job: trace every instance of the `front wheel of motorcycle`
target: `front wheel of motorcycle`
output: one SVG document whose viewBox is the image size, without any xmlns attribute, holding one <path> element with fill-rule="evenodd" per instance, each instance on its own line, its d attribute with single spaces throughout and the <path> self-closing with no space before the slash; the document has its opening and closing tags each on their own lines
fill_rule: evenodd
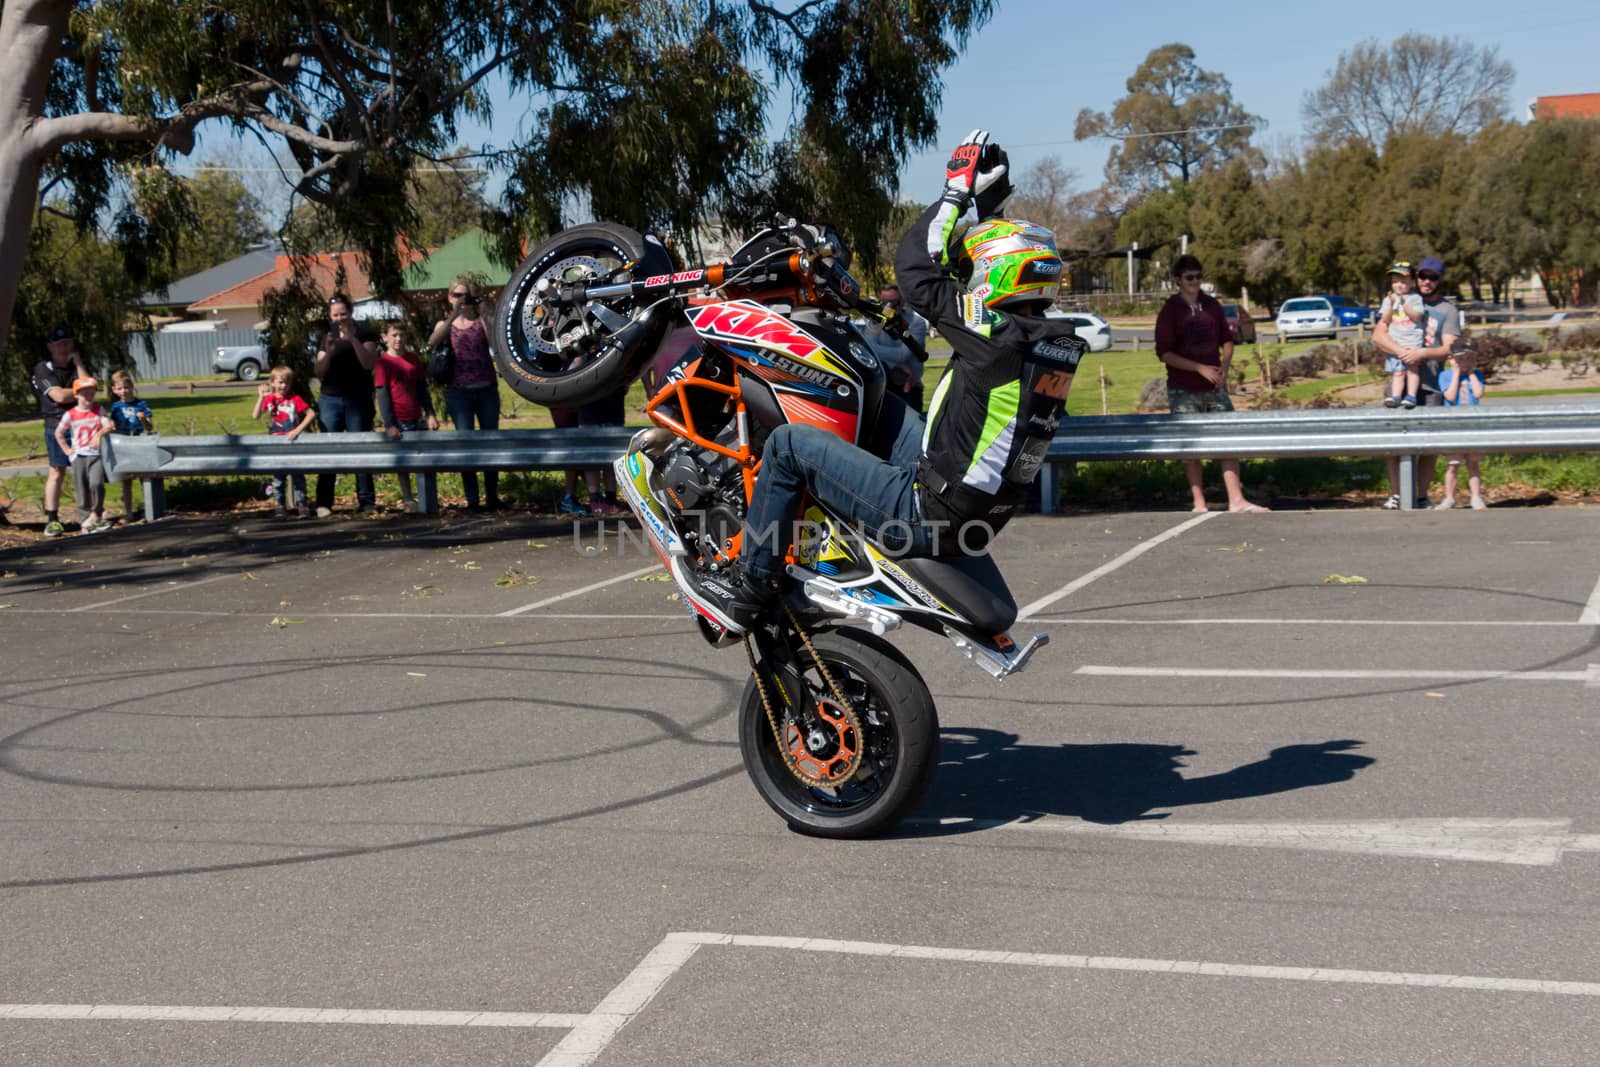
<svg viewBox="0 0 1600 1067">
<path fill-rule="evenodd" d="M 548 406 L 576 406 L 603 397 L 631 379 L 652 354 L 664 331 L 666 318 L 650 319 L 633 295 L 565 304 L 555 298 L 561 289 L 579 285 L 609 285 L 671 272 L 671 259 L 660 242 L 621 225 L 592 222 L 564 230 L 539 245 L 518 267 L 496 301 L 490 339 L 495 361 L 502 376 L 521 397 Z"/>
<path fill-rule="evenodd" d="M 857 715 L 862 727 L 863 754 L 857 772 L 837 787 L 816 787 L 800 780 L 790 770 L 753 678 L 745 687 L 739 715 L 739 740 L 745 768 L 763 799 L 798 832 L 827 838 L 864 838 L 891 829 L 920 802 L 932 778 L 938 759 L 938 722 L 933 700 L 923 680 L 903 662 L 885 654 L 848 628 L 815 635 L 812 643 Z M 811 661 L 804 672 L 810 690 L 828 695 L 829 687 Z"/>
</svg>

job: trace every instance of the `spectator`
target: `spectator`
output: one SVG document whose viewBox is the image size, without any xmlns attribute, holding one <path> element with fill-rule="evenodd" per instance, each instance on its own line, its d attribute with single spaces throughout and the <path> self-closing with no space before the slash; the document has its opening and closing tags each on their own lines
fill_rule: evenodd
<svg viewBox="0 0 1600 1067">
<path fill-rule="evenodd" d="M 252 418 L 268 417 L 269 434 L 285 436 L 286 442 L 293 442 L 305 431 L 316 417 L 316 411 L 295 390 L 295 376 L 290 368 L 281 365 L 273 368 L 269 375 L 269 382 L 258 385 L 258 398 Z M 276 502 L 275 516 L 285 517 L 289 506 L 295 507 L 300 518 L 309 517 L 310 511 L 306 497 L 306 479 L 302 472 L 277 476 L 273 483 Z M 292 488 L 292 497 L 286 497 L 286 491 Z"/>
<path fill-rule="evenodd" d="M 148 404 L 136 397 L 135 385 L 131 375 L 127 371 L 119 370 L 114 372 L 111 379 L 113 395 L 117 398 L 111 405 L 110 416 L 114 425 L 114 432 L 126 435 L 139 435 L 153 430 L 153 414 Z M 123 511 L 122 522 L 130 522 L 133 517 L 133 484 L 131 479 L 125 478 L 121 483 Z"/>
<path fill-rule="evenodd" d="M 916 412 L 922 413 L 924 398 L 923 373 L 926 355 L 925 348 L 929 325 L 926 319 L 915 311 L 904 308 L 901 292 L 897 286 L 889 285 L 880 290 L 880 299 L 887 305 L 901 312 L 907 322 L 907 334 L 916 344 L 916 351 L 921 351 L 921 357 L 906 343 L 889 335 L 880 320 L 870 320 L 863 332 L 874 353 L 885 368 L 889 391 L 899 396 Z"/>
<path fill-rule="evenodd" d="M 564 470 L 564 494 L 557 509 L 560 514 L 587 518 L 591 513 L 590 508 L 577 498 L 577 490 L 580 473 L 575 467 Z M 550 407 L 550 411 L 554 428 L 577 428 L 580 424 L 580 409 L 573 407 Z M 598 493 L 599 483 L 595 472 L 591 470 L 581 473 L 587 485 L 590 499 L 594 500 Z"/>
<path fill-rule="evenodd" d="M 1198 258 L 1185 253 L 1174 262 L 1173 275 L 1180 290 L 1166 301 L 1157 318 L 1154 341 L 1159 359 L 1167 366 L 1167 390 L 1170 411 L 1175 414 L 1233 411 L 1226 381 L 1234 347 L 1221 304 L 1200 289 L 1204 271 Z M 1218 459 L 1230 512 L 1263 512 L 1269 510 L 1244 498 L 1238 459 Z M 1209 510 L 1204 496 L 1202 460 L 1184 460 L 1184 468 L 1192 500 L 1192 510 L 1197 513 Z"/>
<path fill-rule="evenodd" d="M 100 455 L 100 442 L 104 433 L 114 426 L 94 399 L 99 384 L 93 377 L 84 376 L 74 380 L 75 406 L 62 414 L 56 429 L 55 438 L 62 451 L 70 455 L 81 534 L 88 534 L 108 529 L 111 524 L 104 519 L 104 470 Z"/>
<path fill-rule="evenodd" d="M 378 360 L 376 337 L 365 326 L 358 326 L 352 316 L 352 305 L 347 295 L 335 294 L 329 302 L 330 327 L 323 337 L 314 361 L 314 375 L 322 382 L 317 408 L 323 431 L 329 432 L 368 432 L 374 429 L 373 392 L 373 370 Z M 337 475 L 329 471 L 317 474 L 316 491 L 316 510 L 319 517 L 328 517 L 333 506 Z M 372 474 L 358 472 L 356 479 L 358 509 L 367 514 L 376 510 L 375 489 Z"/>
<path fill-rule="evenodd" d="M 626 421 L 625 405 L 628 386 L 624 385 L 611 393 L 578 409 L 578 425 L 585 428 L 602 427 L 622 427 Z M 598 470 L 590 469 L 583 473 L 589 493 L 589 511 L 596 516 L 616 515 L 622 510 L 616 498 L 616 484 L 613 469 L 608 465 Z"/>
<path fill-rule="evenodd" d="M 1420 294 L 1414 292 L 1415 273 L 1408 262 L 1400 261 L 1390 266 L 1388 273 L 1391 289 L 1380 306 L 1379 318 L 1389 324 L 1389 336 L 1394 343 L 1402 348 L 1421 346 L 1426 318 Z M 1408 410 L 1416 407 L 1420 373 L 1415 366 L 1409 366 L 1396 355 L 1387 355 L 1383 369 L 1392 377 L 1384 401 L 1384 407 L 1393 408 L 1403 404 Z"/>
<path fill-rule="evenodd" d="M 497 375 L 481 315 L 481 301 L 466 278 L 458 278 L 449 289 L 451 314 L 435 324 L 429 338 L 430 347 L 448 343 L 452 352 L 452 375 L 445 391 L 445 403 L 455 429 L 459 431 L 497 430 L 500 411 Z M 483 471 L 483 506 L 491 512 L 502 507 L 498 492 L 498 472 Z M 480 511 L 477 471 L 461 471 L 463 487 L 469 511 Z"/>
<path fill-rule="evenodd" d="M 1448 408 L 1479 406 L 1485 385 L 1482 373 L 1476 369 L 1472 355 L 1467 352 L 1460 352 L 1450 359 L 1445 370 L 1440 373 L 1438 381 L 1444 406 Z M 1458 482 L 1458 470 L 1464 459 L 1468 472 L 1470 506 L 1475 510 L 1485 510 L 1487 506 L 1482 495 L 1481 465 L 1483 453 L 1449 454 L 1444 481 L 1444 496 L 1436 508 L 1445 509 L 1454 508 Z"/>
<path fill-rule="evenodd" d="M 56 433 L 61 416 L 74 402 L 73 381 L 89 376 L 81 354 L 77 351 L 71 329 L 59 324 L 48 334 L 47 345 L 49 356 L 34 366 L 31 383 L 39 402 L 49 467 L 44 490 L 45 525 L 43 532 L 46 537 L 60 537 L 64 531 L 58 512 L 62 481 L 72 461 L 59 444 Z"/>
<path fill-rule="evenodd" d="M 427 382 L 426 369 L 418 356 L 406 349 L 404 325 L 396 322 L 388 325 L 384 332 L 385 350 L 381 353 L 374 374 L 378 406 L 388 439 L 398 440 L 404 432 L 437 431 L 438 424 Z M 398 476 L 403 508 L 407 513 L 418 513 L 420 508 L 412 493 L 410 474 L 403 471 Z"/>
<path fill-rule="evenodd" d="M 1459 313 L 1453 303 L 1443 297 L 1442 282 L 1445 266 L 1438 258 L 1428 257 L 1417 266 L 1416 278 L 1427 319 L 1423 326 L 1424 336 L 1419 346 L 1400 345 L 1390 334 L 1388 323 L 1380 319 L 1372 332 L 1374 345 L 1385 354 L 1398 356 L 1408 367 L 1415 366 L 1418 372 L 1418 405 L 1424 407 L 1441 406 L 1443 402 L 1438 386 L 1438 377 L 1442 362 L 1452 352 L 1462 333 Z M 1427 504 L 1427 487 L 1431 485 L 1436 463 L 1436 455 L 1417 456 L 1416 472 L 1418 496 Z M 1401 508 L 1399 489 L 1399 456 L 1389 456 L 1386 461 L 1391 494 L 1382 506 L 1391 510 Z"/>
</svg>

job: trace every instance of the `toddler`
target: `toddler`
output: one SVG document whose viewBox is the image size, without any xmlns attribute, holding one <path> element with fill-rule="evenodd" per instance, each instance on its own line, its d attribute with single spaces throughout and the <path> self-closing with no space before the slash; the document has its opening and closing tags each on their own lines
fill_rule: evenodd
<svg viewBox="0 0 1600 1067">
<path fill-rule="evenodd" d="M 55 432 L 56 441 L 71 459 L 81 534 L 88 534 L 101 531 L 112 525 L 104 518 L 104 470 L 100 455 L 100 439 L 114 425 L 94 400 L 98 385 L 97 379 L 85 376 L 75 379 L 73 387 L 77 404 L 62 415 Z"/>
<path fill-rule="evenodd" d="M 252 417 L 268 417 L 270 434 L 284 436 L 290 443 L 304 432 L 316 417 L 316 411 L 294 391 L 295 375 L 289 367 L 280 365 L 271 370 L 268 383 L 258 385 L 258 400 Z M 274 513 L 277 517 L 286 516 L 288 506 L 294 506 L 301 518 L 309 516 L 310 510 L 306 496 L 306 479 L 303 473 L 280 475 L 276 480 L 276 505 Z M 292 504 L 285 496 L 292 486 Z"/>
<path fill-rule="evenodd" d="M 153 430 L 153 416 L 149 405 L 136 397 L 134 381 L 127 371 L 117 370 L 111 377 L 113 395 L 117 398 L 111 405 L 110 414 L 116 434 L 139 435 Z M 133 482 L 129 479 L 124 479 L 121 484 L 124 523 L 133 520 Z"/>
<path fill-rule="evenodd" d="M 1415 292 L 1414 271 L 1410 263 L 1402 261 L 1393 264 L 1388 272 L 1392 291 L 1383 299 L 1378 318 L 1387 323 L 1389 338 L 1400 348 L 1414 348 L 1423 346 L 1426 314 L 1421 296 Z M 1419 373 L 1415 365 L 1408 365 L 1399 356 L 1391 355 L 1385 358 L 1384 371 L 1391 375 L 1391 384 L 1383 402 L 1386 407 L 1392 408 L 1403 405 L 1407 409 L 1416 408 L 1419 385 Z"/>
<path fill-rule="evenodd" d="M 1479 405 L 1484 389 L 1484 380 L 1481 372 L 1475 368 L 1471 352 L 1459 352 L 1450 358 L 1445 369 L 1439 375 L 1438 382 L 1445 407 L 1470 407 Z M 1482 453 L 1448 455 L 1444 483 L 1443 498 L 1436 509 L 1454 508 L 1458 482 L 1458 471 L 1464 460 L 1467 469 L 1470 505 L 1474 510 L 1485 510 L 1487 506 L 1482 496 L 1481 469 Z"/>
</svg>

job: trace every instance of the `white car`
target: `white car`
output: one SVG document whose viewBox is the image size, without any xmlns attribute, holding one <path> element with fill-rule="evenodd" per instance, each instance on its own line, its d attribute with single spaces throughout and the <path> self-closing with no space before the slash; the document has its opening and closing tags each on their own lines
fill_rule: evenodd
<svg viewBox="0 0 1600 1067">
<path fill-rule="evenodd" d="M 1065 311 L 1052 307 L 1043 314 L 1049 319 L 1064 320 L 1073 330 L 1076 335 L 1087 343 L 1091 352 L 1107 351 L 1112 345 L 1112 331 L 1108 323 L 1102 318 L 1092 313 L 1077 311 Z"/>
<path fill-rule="evenodd" d="M 1324 335 L 1331 339 L 1337 338 L 1338 316 L 1331 302 L 1324 297 L 1302 297 L 1286 301 L 1278 310 L 1276 325 L 1280 340 L 1288 340 L 1299 337 Z"/>
</svg>

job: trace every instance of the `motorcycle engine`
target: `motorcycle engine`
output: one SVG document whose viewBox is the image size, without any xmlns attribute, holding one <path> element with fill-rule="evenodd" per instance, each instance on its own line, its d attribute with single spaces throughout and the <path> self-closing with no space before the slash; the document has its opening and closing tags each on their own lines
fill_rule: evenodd
<svg viewBox="0 0 1600 1067">
<path fill-rule="evenodd" d="M 660 499 L 671 505 L 681 534 L 696 551 L 702 563 L 710 563 L 725 558 L 730 539 L 741 529 L 745 509 L 742 483 L 737 464 L 724 456 L 681 442 L 668 451 L 657 468 L 652 485 Z"/>
</svg>

